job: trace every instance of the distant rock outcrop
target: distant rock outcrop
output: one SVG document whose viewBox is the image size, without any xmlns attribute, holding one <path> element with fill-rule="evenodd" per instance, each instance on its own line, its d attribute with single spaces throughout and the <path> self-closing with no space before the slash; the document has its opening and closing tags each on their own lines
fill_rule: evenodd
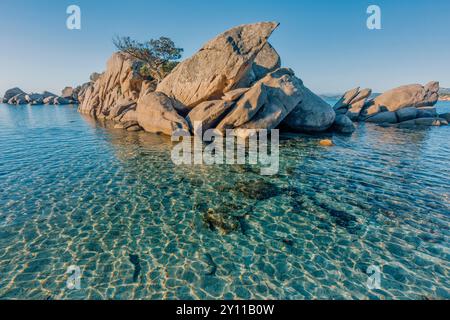
<svg viewBox="0 0 450 320">
<path fill-rule="evenodd" d="M 13 88 L 6 91 L 4 95 L 2 102 L 5 103 L 15 105 L 22 105 L 26 104 L 33 105 L 41 105 L 46 104 L 51 105 L 55 104 L 56 105 L 75 104 L 79 102 L 71 96 L 63 97 L 65 96 L 60 97 L 52 93 L 46 91 L 40 94 L 38 93 L 30 93 L 28 94 L 18 88 Z M 62 90 L 67 92 L 68 88 Z"/>
<path fill-rule="evenodd" d="M 367 100 L 372 93 L 372 89 L 365 89 L 361 90 L 358 86 L 357 88 L 351 90 L 345 93 L 343 97 L 337 102 L 334 108 L 337 114 L 341 114 L 346 115 L 351 121 L 356 120 L 359 116 L 360 112 L 364 106 Z"/>
<path fill-rule="evenodd" d="M 419 108 L 422 107 L 433 106 L 437 103 L 439 96 L 438 92 L 439 90 L 439 82 L 431 82 L 424 86 L 417 84 L 408 85 L 395 88 L 384 93 L 369 102 L 360 115 L 366 118 L 373 116 L 381 112 L 388 111 L 395 112 L 401 109 L 409 107 Z"/>
<path fill-rule="evenodd" d="M 371 94 L 371 89 L 358 90 L 359 88 L 353 89 L 345 93 L 344 95 L 334 107 L 337 114 L 342 114 L 354 121 L 368 122 L 380 124 L 384 126 L 393 126 L 406 127 L 435 125 L 446 125 L 445 119 L 440 120 L 439 116 L 434 107 L 438 100 L 439 96 L 439 83 L 433 80 L 424 86 L 417 84 L 407 85 L 392 89 L 372 99 L 368 99 Z"/>
<path fill-rule="evenodd" d="M 3 103 L 9 103 L 9 101 L 15 97 L 22 95 L 26 95 L 26 93 L 19 88 L 15 87 L 15 88 L 10 89 L 6 91 L 3 97 Z"/>
</svg>

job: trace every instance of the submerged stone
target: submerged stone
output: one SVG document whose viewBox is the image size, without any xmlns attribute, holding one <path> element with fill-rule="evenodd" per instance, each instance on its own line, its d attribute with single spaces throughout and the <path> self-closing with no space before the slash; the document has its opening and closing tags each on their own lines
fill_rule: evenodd
<svg viewBox="0 0 450 320">
<path fill-rule="evenodd" d="M 239 218 L 231 215 L 229 213 L 225 213 L 217 212 L 213 209 L 209 209 L 205 214 L 203 218 L 204 222 L 208 225 L 211 230 L 218 230 L 222 234 L 227 234 L 239 230 L 240 226 Z"/>
<path fill-rule="evenodd" d="M 133 279 L 134 282 L 137 282 L 139 276 L 141 271 L 140 260 L 138 255 L 129 254 L 129 261 L 133 264 L 134 268 Z"/>
<path fill-rule="evenodd" d="M 260 180 L 242 181 L 237 183 L 235 190 L 241 193 L 245 197 L 250 199 L 259 200 L 265 200 L 270 198 L 275 197 L 280 194 L 280 189 L 274 184 L 267 181 L 263 179 L 258 179 Z"/>
</svg>

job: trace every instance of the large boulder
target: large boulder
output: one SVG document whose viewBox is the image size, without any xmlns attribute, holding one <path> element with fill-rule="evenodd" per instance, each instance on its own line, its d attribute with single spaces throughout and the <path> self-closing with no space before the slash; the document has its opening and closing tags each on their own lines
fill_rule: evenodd
<svg viewBox="0 0 450 320">
<path fill-rule="evenodd" d="M 244 94 L 251 89 L 249 88 L 238 88 L 240 89 L 235 89 L 224 94 L 224 95 L 222 98 L 222 100 L 232 102 L 236 101 Z"/>
<path fill-rule="evenodd" d="M 126 111 L 129 109 L 136 109 L 137 105 L 134 101 L 126 99 L 120 99 L 116 104 L 110 111 L 107 117 L 107 119 L 113 120 L 120 116 Z"/>
<path fill-rule="evenodd" d="M 177 102 L 173 99 L 160 92 L 153 92 L 139 98 L 136 111 L 138 124 L 146 131 L 152 133 L 162 133 L 167 135 L 171 135 L 178 130 L 184 130 L 189 131 L 189 126 L 185 119 L 177 113 L 175 106 Z"/>
<path fill-rule="evenodd" d="M 399 123 L 400 122 L 411 120 L 417 118 L 417 117 L 418 112 L 416 108 L 409 107 L 411 108 L 407 108 L 401 109 L 396 111 L 396 115 Z"/>
<path fill-rule="evenodd" d="M 47 96 L 49 97 L 45 97 L 43 100 L 43 104 L 48 105 L 53 105 L 54 103 L 54 99 L 55 101 L 56 96 Z"/>
<path fill-rule="evenodd" d="M 345 115 L 343 114 L 337 114 L 336 117 L 334 124 L 333 122 L 332 130 L 336 132 L 345 134 L 349 134 L 353 133 L 356 129 L 351 119 Z"/>
<path fill-rule="evenodd" d="M 3 103 L 7 103 L 13 98 L 17 96 L 23 94 L 21 95 L 26 95 L 26 93 L 19 88 L 17 87 L 10 89 L 6 91 L 3 97 Z"/>
<path fill-rule="evenodd" d="M 74 90 L 74 96 L 76 97 L 77 101 L 81 103 L 84 99 L 85 95 L 87 91 L 93 84 L 92 82 L 87 82 L 79 86 L 77 86 Z"/>
<path fill-rule="evenodd" d="M 377 123 L 397 123 L 398 121 L 397 116 L 395 112 L 385 111 L 387 112 L 382 112 L 375 115 L 366 119 L 366 122 Z"/>
<path fill-rule="evenodd" d="M 28 102 L 26 98 L 27 95 L 24 93 L 20 93 L 10 99 L 9 99 L 7 103 L 10 104 L 20 105 L 27 104 Z"/>
<path fill-rule="evenodd" d="M 56 105 L 66 105 L 71 104 L 72 101 L 66 98 L 60 97 L 55 97 L 53 101 L 53 104 Z"/>
<path fill-rule="evenodd" d="M 434 118 L 439 116 L 435 107 L 424 107 L 422 108 L 417 108 L 417 114 L 416 118 Z"/>
<path fill-rule="evenodd" d="M 217 128 L 219 132 L 223 132 L 227 129 L 234 129 L 242 125 L 250 120 L 259 110 L 267 101 L 267 95 L 266 88 L 262 82 L 258 82 L 237 101 L 235 106 L 231 112 L 218 124 Z"/>
<path fill-rule="evenodd" d="M 157 87 L 157 91 L 165 93 L 166 95 L 179 101 L 191 109 L 204 101 L 220 99 L 226 92 L 237 88 L 242 80 L 253 67 L 255 59 L 260 51 L 266 46 L 268 39 L 274 30 L 278 27 L 278 23 L 272 22 L 262 22 L 253 24 L 238 26 L 223 33 L 207 43 L 195 55 L 179 64 Z"/>
<path fill-rule="evenodd" d="M 360 115 L 361 111 L 364 107 L 367 101 L 372 93 L 372 90 L 368 88 L 359 91 L 359 93 L 354 97 L 349 105 L 348 111 L 346 115 L 353 121 L 358 119 Z"/>
<path fill-rule="evenodd" d="M 43 104 L 43 95 L 41 94 L 36 93 L 33 93 L 26 95 L 25 98 L 28 103 L 32 105 L 39 105 Z"/>
<path fill-rule="evenodd" d="M 443 126 L 448 125 L 448 121 L 444 119 L 440 118 L 419 118 L 411 120 L 410 120 L 399 123 L 394 126 L 396 126 L 400 128 L 411 128 L 422 127 L 439 126 Z"/>
<path fill-rule="evenodd" d="M 54 99 L 56 96 L 57 98 L 57 95 L 51 92 L 45 91 L 42 94 L 43 99 L 45 99 L 51 97 Z"/>
<path fill-rule="evenodd" d="M 450 123 L 450 113 L 442 113 L 444 114 L 439 114 L 439 118 L 444 119 Z"/>
<path fill-rule="evenodd" d="M 303 82 L 295 76 L 294 72 L 291 69 L 283 68 L 268 74 L 254 86 L 258 87 L 260 83 L 265 89 L 265 94 L 263 95 L 266 99 L 253 117 L 242 125 L 236 126 L 239 129 L 265 129 L 270 130 L 276 128 L 300 102 L 303 98 L 302 93 Z M 244 113 L 245 115 L 246 110 L 238 110 L 238 105 L 240 101 L 238 101 L 236 107 L 232 112 Z"/>
<path fill-rule="evenodd" d="M 334 107 L 336 114 L 340 114 L 347 115 L 348 118 L 353 121 L 356 121 L 368 98 L 372 93 L 372 89 L 364 89 L 360 90 L 359 86 L 357 88 L 347 91 L 343 96 L 336 104 Z"/>
<path fill-rule="evenodd" d="M 74 100 L 74 88 L 72 87 L 66 87 L 62 90 L 61 95 L 61 97 L 70 100 Z"/>
<path fill-rule="evenodd" d="M 103 119 L 109 116 L 110 111 L 115 107 L 117 103 L 126 99 L 136 102 L 139 97 L 143 79 L 139 73 L 143 63 L 123 53 L 115 53 L 109 60 L 107 64 L 107 70 L 102 74 L 98 78 L 93 84 L 87 86 L 80 100 L 79 112 Z M 96 80 L 97 76 L 91 78 Z"/>
<path fill-rule="evenodd" d="M 274 49 L 270 43 L 266 43 L 266 45 L 262 49 L 257 55 L 254 61 L 252 68 L 253 73 L 255 76 L 255 80 L 259 80 L 269 73 L 273 72 L 281 67 L 281 59 L 279 55 L 275 49 Z"/>
<path fill-rule="evenodd" d="M 215 128 L 217 125 L 223 118 L 232 108 L 235 104 L 233 102 L 221 100 L 217 100 L 213 101 L 207 101 L 200 104 L 191 111 L 188 115 L 186 119 L 191 129 L 195 135 L 203 135 L 204 132 L 209 129 Z M 202 130 L 197 126 L 194 125 L 201 122 Z"/>
<path fill-rule="evenodd" d="M 333 108 L 335 110 L 336 114 L 343 114 L 347 113 L 349 107 L 353 99 L 358 95 L 360 88 L 361 87 L 357 87 L 346 92 L 344 94 L 340 99 L 335 105 Z"/>
<path fill-rule="evenodd" d="M 272 129 L 278 126 L 284 119 L 298 104 L 302 100 L 301 89 L 303 85 L 302 81 L 296 77 L 292 69 L 282 68 L 268 74 L 262 79 L 256 83 L 237 101 L 235 106 L 231 112 L 221 121 L 217 127 L 219 132 L 223 132 L 227 129 Z"/>
<path fill-rule="evenodd" d="M 302 100 L 286 118 L 282 124 L 286 128 L 295 132 L 320 132 L 329 129 L 335 121 L 336 114 L 332 107 L 306 87 L 304 85 L 300 88 Z"/>
<path fill-rule="evenodd" d="M 439 96 L 438 92 L 439 90 L 439 82 L 431 82 L 424 86 L 417 84 L 408 85 L 399 87 L 386 92 L 372 100 L 363 113 L 363 117 L 369 117 L 381 112 L 388 111 L 394 112 L 401 109 L 409 107 L 413 107 L 417 108 L 421 107 L 434 106 L 438 100 Z"/>
</svg>

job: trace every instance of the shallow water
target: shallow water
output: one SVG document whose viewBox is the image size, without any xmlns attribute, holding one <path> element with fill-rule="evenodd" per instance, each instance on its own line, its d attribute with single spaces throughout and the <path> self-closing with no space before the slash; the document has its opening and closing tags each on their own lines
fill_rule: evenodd
<svg viewBox="0 0 450 320">
<path fill-rule="evenodd" d="M 78 114 L 75 107 L 23 106 L 17 107 L 0 105 L 0 298 L 7 299 L 177 299 L 312 299 L 450 299 L 449 261 L 450 183 L 449 173 L 450 127 L 416 130 L 386 128 L 361 124 L 353 136 L 334 136 L 335 148 L 318 147 L 319 136 L 283 135 L 280 149 L 280 174 L 273 177 L 261 177 L 256 166 L 175 166 L 170 159 L 171 143 L 166 137 L 108 129 Z M 205 222 L 203 218 L 208 209 L 232 214 L 240 228 L 227 234 L 220 233 Z M 82 276 L 80 290 L 68 290 L 66 284 L 68 266 L 79 266 Z M 381 268 L 381 289 L 370 290 L 367 285 L 369 265 Z M 450 110 L 450 103 L 441 103 L 442 109 Z"/>
</svg>

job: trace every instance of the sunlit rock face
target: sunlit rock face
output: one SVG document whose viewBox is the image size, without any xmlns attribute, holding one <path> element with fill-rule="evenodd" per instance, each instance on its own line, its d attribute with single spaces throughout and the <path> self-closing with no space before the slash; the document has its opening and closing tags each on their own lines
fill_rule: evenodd
<svg viewBox="0 0 450 320">
<path fill-rule="evenodd" d="M 115 53 L 108 62 L 106 71 L 100 75 L 96 75 L 97 80 L 91 83 L 84 91 L 80 98 L 79 112 L 90 115 L 102 119 L 108 117 L 111 110 L 115 108 L 117 104 L 127 100 L 131 102 L 136 102 L 139 96 L 144 79 L 139 73 L 142 63 L 122 53 Z"/>
<path fill-rule="evenodd" d="M 235 89 L 239 86 L 244 87 L 250 83 L 243 83 L 242 80 L 247 77 L 259 52 L 266 46 L 269 37 L 279 24 L 274 22 L 264 22 L 260 23 L 238 26 L 223 33 L 208 42 L 194 55 L 181 63 L 158 85 L 157 90 L 177 100 L 190 108 L 194 108 L 201 102 L 220 99 L 225 92 Z M 268 59 L 261 58 L 264 62 L 269 60 L 269 69 L 278 63 L 277 59 L 273 57 L 273 53 L 270 48 L 263 52 Z M 258 73 L 264 73 L 264 63 L 262 63 L 262 70 L 256 68 Z"/>
<path fill-rule="evenodd" d="M 171 135 L 174 130 L 184 129 L 195 132 L 194 123 L 202 123 L 200 134 L 209 129 L 214 129 L 223 134 L 226 130 L 249 129 L 255 130 L 280 128 L 298 132 L 318 132 L 327 130 L 333 125 L 336 114 L 332 107 L 304 86 L 303 81 L 296 77 L 292 69 L 281 67 L 281 57 L 267 40 L 279 24 L 275 22 L 262 22 L 253 24 L 237 26 L 219 35 L 205 44 L 196 54 L 182 62 L 157 86 L 140 76 L 139 70 L 143 64 L 122 53 L 115 53 L 109 61 L 105 73 L 91 76 L 91 82 L 78 88 L 77 95 L 80 102 L 79 111 L 97 118 L 111 120 L 122 123 L 136 121 L 140 127 L 146 131 Z"/>
<path fill-rule="evenodd" d="M 368 118 L 382 112 L 388 111 L 395 112 L 401 109 L 411 107 L 416 108 L 434 106 L 437 102 L 439 98 L 439 83 L 434 81 L 424 86 L 417 84 L 408 85 L 395 88 L 386 92 L 367 103 L 366 107 L 361 112 L 360 117 Z"/>
</svg>

